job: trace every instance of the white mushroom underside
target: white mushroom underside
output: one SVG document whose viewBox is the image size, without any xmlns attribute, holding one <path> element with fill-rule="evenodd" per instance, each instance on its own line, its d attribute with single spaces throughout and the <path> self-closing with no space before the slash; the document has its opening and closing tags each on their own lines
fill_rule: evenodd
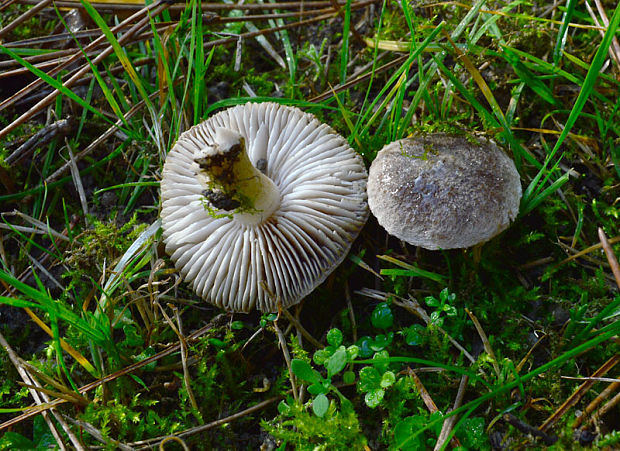
<svg viewBox="0 0 620 451">
<path fill-rule="evenodd" d="M 177 268 L 201 297 L 227 310 L 246 311 L 257 308 L 263 311 L 276 311 L 278 301 L 285 307 L 297 302 L 315 288 L 342 261 L 367 218 L 368 213 L 365 194 L 366 172 L 361 158 L 328 126 L 320 123 L 311 115 L 294 108 L 268 103 L 242 105 L 223 111 L 183 134 L 167 156 L 161 185 L 163 205 L 161 214 L 166 248 Z M 262 224 L 250 226 L 230 218 L 214 218 L 204 209 L 202 191 L 206 188 L 195 178 L 198 167 L 194 160 L 194 153 L 212 140 L 215 127 L 224 127 L 237 132 L 244 137 L 250 160 L 255 165 L 260 158 L 267 161 L 265 174 L 275 183 L 281 194 L 281 207 Z"/>
</svg>

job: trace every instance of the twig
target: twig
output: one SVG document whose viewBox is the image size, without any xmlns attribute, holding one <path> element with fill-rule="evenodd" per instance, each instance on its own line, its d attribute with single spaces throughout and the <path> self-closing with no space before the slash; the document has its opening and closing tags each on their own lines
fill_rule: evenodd
<svg viewBox="0 0 620 451">
<path fill-rule="evenodd" d="M 138 362 L 132 364 L 122 369 L 81 387 L 78 391 L 83 394 L 114 380 L 122 376 L 130 374 L 137 370 L 158 360 L 180 350 L 180 344 L 174 344 L 154 355 Z M 16 424 L 22 421 L 49 409 L 52 409 L 66 402 L 65 400 L 57 399 L 35 409 L 32 409 L 12 419 L 0 424 L 0 431 Z M 188 342 L 197 339 L 213 328 L 225 324 L 229 315 L 225 314 L 220 314 L 215 317 L 204 327 L 195 331 L 185 338 Z"/>
<path fill-rule="evenodd" d="M 204 49 L 209 49 L 215 46 L 232 43 L 236 43 L 239 36 L 245 39 L 252 38 L 257 36 L 300 27 L 308 25 L 317 22 L 332 18 L 337 14 L 332 12 L 320 15 L 313 18 L 269 28 L 251 32 L 244 33 L 234 37 L 224 38 L 207 42 L 203 45 Z M 365 0 L 356 2 L 351 5 L 351 9 L 354 10 L 364 7 L 377 2 L 379 0 Z M 273 9 L 273 4 L 271 6 Z"/>
<path fill-rule="evenodd" d="M 193 409 L 195 410 L 195 415 L 199 421 L 202 421 L 196 399 L 191 388 L 191 382 L 189 374 L 189 370 L 187 364 L 187 344 L 182 332 L 182 325 L 177 307 L 170 306 L 173 310 L 177 321 L 178 327 L 173 324 L 172 320 L 159 302 L 156 302 L 165 320 L 179 339 L 179 342 L 183 372 L 183 378 L 185 387 Z"/>
<path fill-rule="evenodd" d="M 135 13 L 117 25 L 111 28 L 112 33 L 116 33 L 122 30 L 142 15 L 148 16 L 147 13 L 151 9 L 151 15 L 155 15 L 165 9 L 165 4 L 162 8 L 161 2 L 157 2 L 147 7 L 141 6 L 139 11 Z M 8 107 L 35 89 L 44 84 L 43 79 L 39 78 L 32 82 L 12 96 L 4 101 L 0 102 L 0 111 Z M 63 70 L 68 68 L 71 65 L 81 61 L 84 56 L 82 52 L 76 51 L 74 55 L 57 67 L 48 72 L 48 75 L 55 76 Z M 106 38 L 104 34 L 100 34 L 96 39 L 83 48 L 83 52 L 87 54 L 106 43 Z M 130 35 L 134 34 L 148 22 L 148 17 L 141 19 L 133 26 L 124 32 Z M 13 128 L 6 128 L 0 132 L 0 139 Z M 86 64 L 81 69 L 85 73 L 90 66 Z M 119 43 L 125 42 L 128 38 L 121 36 Z M 111 45 L 106 48 L 110 50 L 106 55 L 111 53 Z M 55 90 L 54 97 L 58 93 Z M 24 121 L 30 117 L 29 115 Z"/>
<path fill-rule="evenodd" d="M 542 335 L 531 347 L 516 367 L 516 372 L 519 373 L 535 349 L 543 340 L 547 338 L 547 335 Z"/>
<path fill-rule="evenodd" d="M 308 340 L 315 348 L 320 349 L 324 349 L 322 348 L 326 347 L 313 337 L 302 325 L 286 308 L 282 308 L 281 312 L 282 312 L 288 321 L 293 324 L 296 329 L 301 332 L 302 336 Z"/>
<path fill-rule="evenodd" d="M 588 380 L 579 386 L 569 398 L 539 427 L 539 430 L 544 432 L 556 422 L 560 417 L 564 415 L 566 411 L 580 400 L 595 382 L 596 381 Z M 597 370 L 593 373 L 592 377 L 599 377 L 611 370 L 620 360 L 620 355 L 614 355 Z"/>
<path fill-rule="evenodd" d="M 407 373 L 413 380 L 421 396 L 424 403 L 431 414 L 440 411 L 437 407 L 432 398 L 424 386 L 422 382 L 415 372 L 411 368 L 407 368 Z"/>
<path fill-rule="evenodd" d="M 352 303 L 350 294 L 349 285 L 348 283 L 345 283 L 345 298 L 347 302 L 347 305 L 349 313 L 349 318 L 351 323 L 353 342 L 357 342 L 357 328 L 355 314 Z"/>
<path fill-rule="evenodd" d="M 19 226 L 7 223 L 0 223 L 0 228 L 11 230 L 13 229 L 30 233 L 49 235 L 61 240 L 69 242 L 70 240 L 67 236 L 60 233 L 50 227 L 49 224 L 43 222 L 31 216 L 17 210 L 13 210 L 12 212 L 4 212 L 0 214 L 0 216 L 3 220 L 6 216 L 17 216 L 32 224 L 35 228 L 29 227 Z"/>
<path fill-rule="evenodd" d="M 16 127 L 28 120 L 54 101 L 60 92 L 56 88 L 53 91 L 0 131 L 0 139 L 4 137 Z M 151 17 L 157 15 L 169 5 L 165 2 L 159 1 L 144 8 L 144 13 L 145 17 L 140 20 L 128 30 L 118 39 L 118 43 L 122 45 L 128 42 L 133 36 L 144 28 L 148 23 Z M 0 110 L 2 110 L 33 89 L 35 85 L 42 83 L 42 78 L 38 79 L 11 97 L 0 104 Z M 84 64 L 79 70 L 63 83 L 64 88 L 68 88 L 74 84 L 90 69 L 90 65 Z M 92 65 L 96 65 L 115 51 L 111 44 L 104 49 L 92 60 Z M 84 50 L 86 52 L 90 51 L 92 47 L 105 39 L 105 34 L 88 45 Z M 78 61 L 82 55 L 80 51 L 61 66 L 65 67 L 68 63 Z M 145 13 L 150 10 L 150 14 Z"/>
<path fill-rule="evenodd" d="M 487 354 L 491 357 L 493 366 L 497 376 L 500 377 L 500 369 L 497 360 L 496 356 L 493 350 L 486 334 L 477 318 L 469 309 L 465 308 L 466 312 L 472 321 L 483 343 L 484 348 Z"/>
<path fill-rule="evenodd" d="M 300 2 L 297 1 L 293 2 L 288 2 L 247 4 L 240 2 L 227 4 L 225 3 L 201 3 L 201 11 L 216 11 L 249 10 L 296 9 L 300 7 Z M 102 3 L 93 2 L 92 5 L 96 10 L 115 11 L 134 11 L 143 8 L 142 4 Z M 69 8 L 84 9 L 84 7 L 79 1 L 62 0 L 54 2 L 58 7 Z M 329 1 L 304 1 L 304 8 L 324 8 L 333 4 Z M 173 4 L 169 7 L 170 11 L 180 12 L 186 9 L 186 3 L 180 3 L 178 4 Z M 39 0 L 21 0 L 20 3 L 29 4 L 37 4 Z M 346 2 L 338 2 L 339 5 L 344 6 Z"/>
<path fill-rule="evenodd" d="M 600 243 L 603 248 L 615 279 L 618 287 L 620 288 L 620 266 L 609 241 L 604 232 L 602 228 L 598 227 L 598 234 L 600 241 Z"/>
<path fill-rule="evenodd" d="M 123 124 L 122 120 L 119 119 L 116 123 L 109 128 L 94 141 L 83 150 L 74 156 L 76 161 L 79 161 L 96 149 L 100 145 L 104 143 L 108 138 L 118 131 Z M 59 168 L 46 179 L 44 183 L 48 184 L 60 178 L 70 167 L 70 162 L 67 162 Z M 146 105 L 146 101 L 143 99 L 134 105 L 125 115 L 125 119 L 127 120 L 137 113 L 142 108 Z M 149 100 L 153 100 L 159 96 L 161 90 L 158 90 L 148 96 Z M 182 81 L 183 77 L 174 82 L 176 83 Z"/>
<path fill-rule="evenodd" d="M 30 154 L 36 149 L 41 147 L 57 137 L 66 136 L 72 132 L 76 124 L 71 116 L 65 119 L 61 119 L 50 124 L 41 129 L 25 142 L 5 159 L 7 164 L 12 165 L 16 163 Z"/>
<path fill-rule="evenodd" d="M 173 441 L 177 443 L 182 447 L 184 451 L 190 451 L 189 447 L 187 445 L 183 440 L 178 437 L 174 436 L 169 436 L 162 440 L 160 444 L 159 445 L 159 449 L 161 450 L 165 450 L 164 446 L 166 442 Z"/>
<path fill-rule="evenodd" d="M 402 307 L 411 312 L 418 315 L 422 312 L 425 314 L 421 317 L 427 325 L 431 322 L 430 318 L 417 302 L 414 303 L 412 300 L 399 300 L 394 298 L 393 302 L 397 305 Z M 452 344 L 455 347 L 473 364 L 476 360 L 468 351 L 446 332 L 443 328 L 437 326 L 437 329 L 445 335 Z"/>
<path fill-rule="evenodd" d="M 591 401 L 582 413 L 578 416 L 573 424 L 574 429 L 578 428 L 587 416 L 591 414 L 598 406 L 614 392 L 620 388 L 620 382 L 614 382 L 607 386 L 595 399 Z"/>
<path fill-rule="evenodd" d="M 619 403 L 620 403 L 620 393 L 618 393 L 610 400 L 599 409 L 592 417 L 590 421 L 590 424 L 594 422 L 598 419 L 603 416 Z"/>
<path fill-rule="evenodd" d="M 84 216 L 84 220 L 88 223 L 89 222 L 88 215 L 89 217 L 88 206 L 86 196 L 82 182 L 79 169 L 78 169 L 71 146 L 71 145 L 65 137 L 66 144 L 69 154 L 69 159 L 71 172 L 73 180 L 76 190 L 78 193 Z"/>
<path fill-rule="evenodd" d="M 6 340 L 2 333 L 0 333 L 0 344 L 7 352 L 11 361 L 26 384 L 31 385 L 38 386 L 37 382 L 20 363 L 21 360 Z M 47 412 L 37 409 L 34 414 L 42 413 L 45 420 L 60 449 L 65 450 L 66 448 L 59 432 Z M 84 449 L 77 438 L 55 410 L 51 410 L 52 414 L 56 417 L 77 450 L 82 450 Z M 50 402 L 46 395 L 37 391 L 32 388 L 28 388 L 36 404 L 40 405 L 44 403 L 49 406 Z"/>
<path fill-rule="evenodd" d="M 174 434 L 173 436 L 179 438 L 186 437 L 226 424 L 255 412 L 283 398 L 286 395 L 280 395 L 271 398 L 227 417 L 219 419 L 207 424 L 199 426 Z M 127 444 L 130 446 L 136 447 L 141 446 L 137 449 L 151 449 L 158 444 L 170 436 L 161 436 L 159 437 Z"/>
<path fill-rule="evenodd" d="M 581 257 L 585 255 L 598 249 L 602 248 L 602 244 L 598 243 L 580 251 L 575 254 L 570 256 L 563 260 L 553 267 L 553 269 L 557 269 L 560 266 L 571 261 Z M 620 236 L 617 236 L 608 240 L 609 244 L 614 244 L 620 242 Z"/>
<path fill-rule="evenodd" d="M 191 387 L 191 383 L 187 361 L 187 344 L 185 338 L 183 334 L 182 324 L 178 308 L 173 306 L 174 311 L 178 327 L 178 336 L 180 341 L 181 347 L 181 356 L 184 375 L 184 382 L 187 393 L 193 408 L 195 409 L 197 418 L 199 422 L 203 423 L 199 408 Z"/>
<path fill-rule="evenodd" d="M 295 376 L 292 370 L 291 361 L 290 355 L 288 349 L 284 335 L 277 324 L 277 318 L 273 323 L 278 339 L 288 370 L 292 388 L 293 394 L 296 402 L 299 400 L 299 396 L 296 385 L 296 381 Z"/>
<path fill-rule="evenodd" d="M 401 56 L 392 61 L 381 66 L 372 71 L 359 76 L 340 85 L 336 85 L 323 93 L 308 100 L 311 102 L 319 102 L 331 97 L 338 93 L 343 91 L 385 71 L 390 69 L 404 62 L 409 56 Z"/>
<path fill-rule="evenodd" d="M 620 67 L 620 45 L 616 37 L 614 36 L 608 51 L 611 57 L 615 62 L 618 67 Z M 599 0 L 594 0 L 598 11 L 601 16 L 601 21 L 605 27 L 609 28 L 609 21 L 603 8 Z M 587 1 L 586 0 L 585 5 L 587 10 L 593 20 L 594 24 L 598 27 L 604 28 L 600 24 L 596 15 Z M 602 28 L 599 31 L 602 36 L 606 35 Z"/>
<path fill-rule="evenodd" d="M 542 438 L 546 445 L 550 445 L 554 444 L 558 440 L 557 436 L 553 435 L 549 435 L 534 427 L 524 422 L 511 413 L 503 414 L 503 419 L 508 423 L 522 432 L 528 434 L 538 437 Z"/>
<path fill-rule="evenodd" d="M 616 378 L 596 377 L 579 377 L 561 376 L 561 379 L 578 380 L 583 381 L 587 380 L 599 382 L 609 382 L 614 383 L 619 382 L 620 384 L 620 378 Z"/>
<path fill-rule="evenodd" d="M 51 0 L 43 0 L 38 2 L 34 7 L 28 10 L 21 15 L 6 26 L 0 29 L 0 38 L 1 38 L 8 33 L 28 19 L 33 16 L 46 7 L 53 1 Z"/>
<path fill-rule="evenodd" d="M 442 449 L 453 428 L 457 418 L 456 415 L 452 415 L 444 420 L 437 442 L 433 450 L 435 451 Z M 464 398 L 465 392 L 469 378 L 467 375 L 462 375 L 456 397 L 451 410 L 455 410 L 461 407 Z M 453 437 L 451 442 L 456 447 L 462 446 L 461 445 L 457 438 Z"/>
<path fill-rule="evenodd" d="M 94 438 L 102 443 L 108 445 L 112 444 L 118 449 L 124 451 L 133 451 L 133 448 L 125 444 L 115 440 L 108 438 L 104 437 L 102 433 L 99 430 L 89 423 L 82 421 L 74 419 L 66 415 L 63 415 L 64 419 L 77 426 L 84 430 Z"/>
<path fill-rule="evenodd" d="M 427 325 L 432 321 L 426 312 L 415 299 L 407 299 L 401 298 L 393 294 L 389 294 L 376 290 L 364 288 L 355 292 L 357 293 L 370 298 L 385 301 L 390 297 L 395 305 L 399 306 L 422 319 Z M 465 356 L 472 364 L 476 361 L 470 353 L 454 339 L 441 327 L 437 327 L 438 330 L 443 333 L 454 346 L 465 355 Z"/>
</svg>

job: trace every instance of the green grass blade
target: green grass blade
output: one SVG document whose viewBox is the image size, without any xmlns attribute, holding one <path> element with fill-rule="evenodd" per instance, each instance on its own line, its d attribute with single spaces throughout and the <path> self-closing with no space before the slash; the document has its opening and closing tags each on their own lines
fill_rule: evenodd
<svg viewBox="0 0 620 451">
<path fill-rule="evenodd" d="M 445 27 L 445 22 L 441 22 L 427 37 L 410 55 L 397 71 L 393 74 L 371 103 L 366 109 L 359 123 L 359 124 L 363 124 L 361 135 L 369 133 L 369 128 L 372 123 L 377 117 L 381 109 L 374 110 L 375 106 L 387 91 L 389 89 L 393 89 L 405 72 L 411 66 L 418 56 L 423 52 L 427 45 L 433 41 L 436 37 Z M 372 112 L 372 117 L 368 120 L 366 119 Z M 381 104 L 385 106 L 385 101 Z"/>
<path fill-rule="evenodd" d="M 569 179 L 570 173 L 565 173 L 556 180 L 550 185 L 539 193 L 532 197 L 528 197 L 527 201 L 521 203 L 520 214 L 524 215 L 530 212 L 543 202 L 545 198 L 549 197 L 551 195 L 563 186 Z M 539 185 L 544 186 L 544 182 Z"/>
<path fill-rule="evenodd" d="M 349 53 L 349 39 L 350 31 L 351 9 L 351 0 L 347 0 L 345 8 L 345 14 L 343 26 L 343 31 L 342 44 L 340 66 L 340 83 L 343 84 L 346 82 L 347 76 L 347 69 Z"/>
<path fill-rule="evenodd" d="M 543 166 L 541 173 L 545 170 L 548 164 L 555 155 L 561 146 L 579 117 L 591 93 L 592 93 L 601 68 L 604 63 L 610 45 L 617 29 L 620 24 L 620 3 L 616 8 L 601 42 L 594 56 L 591 64 L 578 96 L 561 133 L 554 147 L 550 153 Z M 532 201 L 532 197 L 540 190 L 538 183 L 541 177 L 536 177 L 528 186 L 523 195 L 523 205 L 527 206 Z"/>
<path fill-rule="evenodd" d="M 563 53 L 565 47 L 568 28 L 572 18 L 577 4 L 577 0 L 567 0 L 566 10 L 563 15 L 562 23 L 559 30 L 555 47 L 553 53 L 553 65 L 558 66 Z"/>
<path fill-rule="evenodd" d="M 562 354 L 556 358 L 540 366 L 519 378 L 494 389 L 490 392 L 475 399 L 454 410 L 447 413 L 446 416 L 450 416 L 460 414 L 491 400 L 499 395 L 510 391 L 516 388 L 521 384 L 530 380 L 554 368 L 559 367 L 578 355 L 589 350 L 610 339 L 620 332 L 620 322 L 617 322 L 604 332 L 584 343 Z M 414 433 L 409 439 L 412 440 L 420 434 L 445 420 L 445 416 L 431 421 Z"/>
<path fill-rule="evenodd" d="M 589 320 L 587 324 L 582 331 L 577 334 L 574 339 L 571 340 L 571 343 L 578 343 L 582 341 L 588 334 L 592 330 L 603 320 L 609 315 L 613 313 L 620 305 L 620 296 L 618 296 L 600 311 L 596 316 Z"/>
<path fill-rule="evenodd" d="M 510 64 L 517 75 L 521 80 L 524 83 L 542 99 L 547 102 L 555 106 L 561 105 L 560 101 L 554 97 L 553 93 L 550 88 L 541 81 L 539 77 L 533 74 L 519 59 L 514 52 L 511 52 L 509 48 L 504 48 L 503 56 Z"/>
<path fill-rule="evenodd" d="M 102 91 L 105 98 L 115 114 L 123 123 L 128 128 L 130 128 L 118 103 L 98 69 L 91 61 L 80 42 L 76 37 L 71 28 L 66 23 L 63 16 L 54 3 L 54 9 L 58 18 L 62 23 L 66 30 L 68 30 L 71 35 L 74 42 L 77 46 L 90 67 L 93 74 Z M 114 77 L 110 77 L 110 80 L 114 80 Z"/>
<path fill-rule="evenodd" d="M 33 309 L 40 308 L 40 305 L 33 302 L 23 300 L 19 298 L 15 298 L 0 296 L 0 303 L 19 308 L 29 308 Z"/>
<path fill-rule="evenodd" d="M 69 98 L 101 119 L 114 126 L 114 121 L 103 114 L 61 83 L 43 71 L 34 66 L 30 63 L 22 58 L 10 49 L 0 44 L 0 51 L 16 61 L 20 64 L 25 67 L 36 76 L 44 80 L 49 85 L 60 92 L 63 95 Z M 123 129 L 128 135 L 131 133 L 127 130 Z"/>
<path fill-rule="evenodd" d="M 94 22 L 101 30 L 112 47 L 116 56 L 137 89 L 142 99 L 146 104 L 148 109 L 151 113 L 153 119 L 156 119 L 155 111 L 144 86 L 140 78 L 124 50 L 104 20 L 96 9 L 86 0 L 80 0 L 81 3 L 86 11 Z"/>
</svg>

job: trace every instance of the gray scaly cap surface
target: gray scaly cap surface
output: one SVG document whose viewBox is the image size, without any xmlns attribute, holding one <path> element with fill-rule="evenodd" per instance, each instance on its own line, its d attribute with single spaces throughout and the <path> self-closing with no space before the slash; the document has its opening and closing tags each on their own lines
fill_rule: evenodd
<svg viewBox="0 0 620 451">
<path fill-rule="evenodd" d="M 430 135 L 403 139 L 386 145 L 378 154 L 369 171 L 368 190 L 369 207 L 381 226 L 390 234 L 411 244 L 432 250 L 470 247 L 490 239 L 508 227 L 518 214 L 521 191 L 520 177 L 512 160 L 490 140 L 478 139 L 478 143 L 472 143 L 464 137 L 444 134 Z"/>
<path fill-rule="evenodd" d="M 276 311 L 278 301 L 284 308 L 297 303 L 318 285 L 341 263 L 368 217 L 366 190 L 367 173 L 361 158 L 340 135 L 311 115 L 296 108 L 270 103 L 249 103 L 224 110 L 182 134 L 166 158 L 161 182 L 163 235 L 166 249 L 176 267 L 202 298 L 229 311 L 246 312 L 256 308 L 262 311 Z"/>
</svg>

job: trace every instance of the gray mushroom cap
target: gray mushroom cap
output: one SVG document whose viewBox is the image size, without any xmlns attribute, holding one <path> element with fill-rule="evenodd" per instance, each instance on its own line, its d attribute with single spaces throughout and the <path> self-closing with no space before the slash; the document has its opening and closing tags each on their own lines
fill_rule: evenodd
<svg viewBox="0 0 620 451">
<path fill-rule="evenodd" d="M 411 244 L 432 250 L 470 247 L 490 239 L 508 227 L 518 214 L 521 191 L 520 177 L 512 160 L 491 141 L 480 139 L 474 144 L 462 136 L 437 134 L 420 137 L 408 138 L 388 144 L 380 151 L 370 167 L 367 190 L 369 206 L 381 226 L 390 234 Z"/>
<path fill-rule="evenodd" d="M 341 263 L 368 217 L 366 194 L 367 173 L 361 158 L 340 135 L 311 115 L 296 108 L 270 103 L 249 103 L 222 111 L 182 134 L 166 158 L 161 182 L 163 235 L 166 249 L 176 267 L 202 298 L 229 311 L 246 312 L 256 308 L 262 311 L 276 311 L 279 302 L 284 308 L 297 303 L 318 285 Z M 262 180 L 258 196 L 257 207 L 240 211 L 238 202 L 223 202 L 212 200 L 223 196 L 214 185 L 214 178 L 203 170 L 209 161 L 220 158 L 219 153 L 243 146 L 249 159 L 252 180 Z"/>
</svg>

